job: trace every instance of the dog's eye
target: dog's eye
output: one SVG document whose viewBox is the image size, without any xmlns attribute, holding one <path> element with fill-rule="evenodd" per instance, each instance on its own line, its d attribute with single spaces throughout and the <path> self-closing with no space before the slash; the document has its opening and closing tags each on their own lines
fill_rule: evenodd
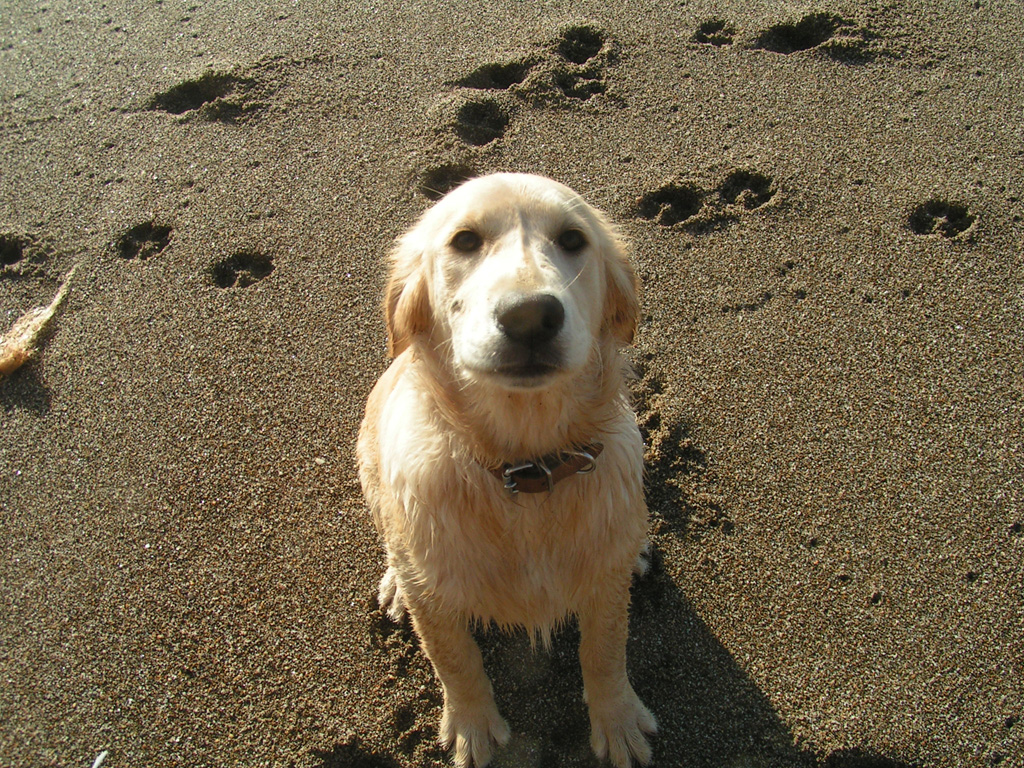
<svg viewBox="0 0 1024 768">
<path fill-rule="evenodd" d="M 565 252 L 574 253 L 582 249 L 588 244 L 585 236 L 579 229 L 568 229 L 561 234 L 557 239 L 558 244 Z"/>
<path fill-rule="evenodd" d="M 471 230 L 460 230 L 454 236 L 451 241 L 452 247 L 461 252 L 466 253 L 470 253 L 479 249 L 482 244 L 482 239 L 477 233 Z"/>
</svg>

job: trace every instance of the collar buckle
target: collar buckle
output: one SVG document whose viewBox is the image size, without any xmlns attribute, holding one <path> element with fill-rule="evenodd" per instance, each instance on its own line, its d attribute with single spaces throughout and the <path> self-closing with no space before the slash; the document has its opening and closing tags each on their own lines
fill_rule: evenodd
<svg viewBox="0 0 1024 768">
<path fill-rule="evenodd" d="M 536 460 L 504 465 L 490 471 L 503 482 L 503 487 L 512 497 L 522 492 L 529 493 L 552 492 L 557 482 L 577 474 L 590 474 L 595 470 L 597 457 L 603 449 L 603 445 L 596 442 L 576 450 L 564 450 Z"/>
<path fill-rule="evenodd" d="M 501 471 L 504 479 L 504 488 L 513 496 L 519 493 L 519 480 L 515 475 L 523 473 L 532 478 L 542 477 L 546 482 L 548 492 L 552 492 L 554 485 L 553 473 L 541 459 L 535 462 L 526 462 L 515 465 L 508 465 Z M 538 469 L 542 471 L 544 475 L 539 475 L 534 471 Z"/>
</svg>

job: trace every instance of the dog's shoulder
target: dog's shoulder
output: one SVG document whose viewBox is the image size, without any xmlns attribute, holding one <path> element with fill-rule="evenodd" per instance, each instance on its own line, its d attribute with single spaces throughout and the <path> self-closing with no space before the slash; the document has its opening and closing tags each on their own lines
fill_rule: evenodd
<svg viewBox="0 0 1024 768">
<path fill-rule="evenodd" d="M 357 446 L 357 453 L 360 466 L 373 465 L 387 484 L 414 480 L 417 475 L 442 472 L 452 463 L 453 457 L 451 429 L 441 417 L 430 393 L 429 375 L 423 369 L 422 361 L 417 359 L 414 349 L 409 348 L 397 357 L 376 383 L 368 399 Z"/>
</svg>

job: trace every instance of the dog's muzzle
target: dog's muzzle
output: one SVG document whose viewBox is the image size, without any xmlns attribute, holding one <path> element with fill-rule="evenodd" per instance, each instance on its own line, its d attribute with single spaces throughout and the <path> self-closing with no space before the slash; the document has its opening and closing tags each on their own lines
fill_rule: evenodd
<svg viewBox="0 0 1024 768">
<path fill-rule="evenodd" d="M 503 299 L 495 309 L 495 321 L 502 334 L 504 341 L 498 354 L 495 370 L 515 382 L 523 382 L 529 386 L 534 382 L 542 382 L 562 368 L 564 361 L 563 351 L 557 338 L 565 325 L 565 309 L 562 303 L 556 296 L 545 293 L 526 295 L 514 294 Z"/>
</svg>

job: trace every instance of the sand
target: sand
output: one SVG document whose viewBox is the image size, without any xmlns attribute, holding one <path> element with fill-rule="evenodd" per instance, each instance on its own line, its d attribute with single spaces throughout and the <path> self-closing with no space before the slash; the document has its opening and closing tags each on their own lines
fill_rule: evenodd
<svg viewBox="0 0 1024 768">
<path fill-rule="evenodd" d="M 0 29 L 0 326 L 49 301 L 73 267 L 71 289 L 34 358 L 0 385 L 0 765 L 31 766 L 127 766 L 438 766 L 439 689 L 410 629 L 389 624 L 373 602 L 383 556 L 353 473 L 353 444 L 366 393 L 388 362 L 379 305 L 389 244 L 438 195 L 466 174 L 509 169 L 547 174 L 571 185 L 613 217 L 633 244 L 645 308 L 635 347 L 637 410 L 647 438 L 655 571 L 635 587 L 629 652 L 632 681 L 662 724 L 654 745 L 656 766 L 1024 766 L 1024 204 L 1024 18 L 1017 2 L 425 3 L 196 3 L 6 3 Z M 592 766 L 572 626 L 548 652 L 532 653 L 524 636 L 481 638 L 499 704 L 515 735 L 494 766 Z"/>
</svg>

